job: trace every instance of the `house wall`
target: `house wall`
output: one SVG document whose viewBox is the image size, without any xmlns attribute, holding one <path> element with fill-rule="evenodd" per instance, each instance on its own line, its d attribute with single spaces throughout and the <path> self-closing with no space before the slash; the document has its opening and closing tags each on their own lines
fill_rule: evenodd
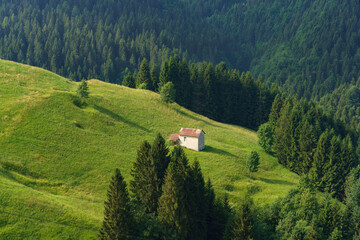
<svg viewBox="0 0 360 240">
<path fill-rule="evenodd" d="M 200 151 L 204 149 L 205 147 L 205 136 L 204 132 L 201 132 L 198 139 L 198 150 L 196 151 Z"/>
<path fill-rule="evenodd" d="M 179 136 L 180 141 L 180 145 L 187 148 L 197 151 L 199 151 L 199 147 L 198 138 L 185 136 Z"/>
</svg>

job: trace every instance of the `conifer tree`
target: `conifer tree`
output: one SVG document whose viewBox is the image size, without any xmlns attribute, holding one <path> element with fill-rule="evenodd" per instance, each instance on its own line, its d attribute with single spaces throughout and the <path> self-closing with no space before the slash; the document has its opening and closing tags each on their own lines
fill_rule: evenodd
<svg viewBox="0 0 360 240">
<path fill-rule="evenodd" d="M 178 89 L 180 92 L 179 97 L 180 95 L 179 104 L 180 104 L 185 107 L 189 108 L 191 104 L 191 93 L 190 70 L 188 64 L 185 58 L 182 62 L 181 64 L 180 71 L 181 84 Z"/>
<path fill-rule="evenodd" d="M 316 148 L 316 145 L 317 141 L 314 127 L 310 124 L 308 120 L 306 119 L 301 125 L 301 129 L 299 139 L 299 154 L 301 166 L 301 173 L 306 174 L 307 174 L 310 169 L 312 165 L 314 153 Z"/>
<path fill-rule="evenodd" d="M 87 82 L 84 80 L 82 81 L 81 82 L 79 86 L 78 85 L 77 93 L 82 99 L 90 97 L 89 96 L 89 94 Z"/>
<path fill-rule="evenodd" d="M 327 130 L 320 136 L 314 156 L 314 160 L 312 166 L 312 167 L 309 172 L 309 177 L 311 180 L 320 191 L 324 191 L 325 187 L 325 183 L 323 180 L 324 175 L 326 174 L 325 170 L 325 166 L 329 160 L 328 158 L 328 154 L 330 150 L 330 141 L 333 135 L 332 131 Z"/>
<path fill-rule="evenodd" d="M 162 86 L 163 86 L 168 82 L 170 81 L 169 76 L 169 72 L 168 61 L 164 61 L 161 66 L 159 78 L 158 89 L 160 90 Z"/>
<path fill-rule="evenodd" d="M 146 89 L 153 90 L 153 88 L 151 78 L 150 71 L 147 60 L 146 61 L 145 57 L 141 63 L 137 78 L 136 82 L 136 86 L 138 86 L 144 84 L 146 85 Z"/>
<path fill-rule="evenodd" d="M 190 168 L 189 175 L 187 183 L 188 203 L 186 206 L 187 207 L 187 211 L 189 215 L 189 236 L 195 240 L 206 239 L 207 228 L 206 223 L 206 218 L 208 209 L 207 208 L 207 202 L 205 188 L 205 182 L 201 171 L 200 164 L 196 159 Z"/>
<path fill-rule="evenodd" d="M 133 167 L 131 171 L 131 175 L 133 176 L 133 180 L 130 183 L 130 188 L 134 195 L 137 200 L 143 204 L 148 212 L 156 212 L 158 205 L 158 200 L 161 194 L 160 183 L 159 179 L 158 179 L 155 167 L 155 161 L 151 154 L 151 145 L 146 141 L 144 141 L 137 153 L 137 157 L 135 162 L 133 163 Z"/>
<path fill-rule="evenodd" d="M 265 152 L 270 153 L 272 152 L 272 146 L 274 142 L 274 130 L 273 126 L 268 123 L 263 123 L 259 128 L 257 132 L 258 138 L 259 138 L 258 143 L 265 151 Z"/>
<path fill-rule="evenodd" d="M 135 88 L 135 80 L 132 73 L 131 72 L 127 72 L 129 73 L 124 77 L 122 84 L 124 86 L 130 87 L 131 88 Z"/>
<path fill-rule="evenodd" d="M 165 140 L 160 133 L 158 133 L 152 145 L 151 150 L 151 156 L 154 160 L 156 174 L 158 179 L 160 183 L 160 190 L 164 180 L 165 174 L 167 169 L 170 162 L 169 150 L 167 146 L 166 145 Z"/>
<path fill-rule="evenodd" d="M 174 84 L 172 82 L 168 82 L 160 88 L 160 96 L 162 101 L 166 103 L 171 103 L 175 101 L 176 97 L 176 90 Z"/>
<path fill-rule="evenodd" d="M 250 177 L 251 179 L 251 174 L 252 172 L 256 172 L 258 171 L 259 161 L 260 158 L 257 152 L 256 151 L 252 151 L 248 158 L 246 162 L 246 167 L 249 171 L 250 173 Z"/>
<path fill-rule="evenodd" d="M 254 235 L 254 231 L 255 223 L 254 217 L 252 213 L 252 209 L 253 203 L 249 196 L 246 196 L 244 200 L 241 204 L 234 218 L 233 228 L 232 231 L 232 238 L 230 239 L 237 240 L 248 240 L 253 239 Z"/>
<path fill-rule="evenodd" d="M 115 169 L 115 175 L 112 177 L 107 195 L 107 199 L 105 202 L 104 219 L 99 234 L 99 238 L 102 240 L 115 240 L 132 239 L 131 237 L 133 234 L 133 227 L 132 225 L 133 221 L 133 217 L 130 208 L 129 204 L 130 200 L 128 194 L 126 183 L 119 170 L 120 169 Z"/>
<path fill-rule="evenodd" d="M 151 80 L 153 88 L 154 89 L 150 89 L 156 92 L 158 92 L 159 76 L 157 69 L 155 65 L 152 65 L 150 72 Z"/>
<path fill-rule="evenodd" d="M 186 239 L 188 235 L 189 221 L 186 209 L 186 198 L 185 181 L 183 180 L 181 175 L 185 175 L 185 173 L 181 172 L 175 161 L 172 161 L 169 165 L 166 174 L 164 183 L 162 189 L 162 194 L 159 200 L 158 214 L 160 221 L 175 230 L 178 235 L 180 239 Z"/>
<path fill-rule="evenodd" d="M 278 94 L 275 98 L 272 105 L 271 111 L 269 117 L 269 123 L 274 126 L 276 126 L 276 123 L 280 116 L 280 112 L 283 106 L 285 100 L 283 95 Z"/>
</svg>

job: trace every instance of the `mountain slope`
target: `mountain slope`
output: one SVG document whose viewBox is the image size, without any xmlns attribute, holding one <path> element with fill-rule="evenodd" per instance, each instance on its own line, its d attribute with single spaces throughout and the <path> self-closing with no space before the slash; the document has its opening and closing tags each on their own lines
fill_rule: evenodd
<svg viewBox="0 0 360 240">
<path fill-rule="evenodd" d="M 211 178 L 219 197 L 226 191 L 234 204 L 245 192 L 251 193 L 257 203 L 265 203 L 283 195 L 298 182 L 298 177 L 277 163 L 275 158 L 267 154 L 258 146 L 255 132 L 236 126 L 216 122 L 187 110 L 176 104 L 163 104 L 158 94 L 144 90 L 136 90 L 95 80 L 88 81 L 90 92 L 87 107 L 79 108 L 74 104 L 75 92 L 78 84 L 41 69 L 6 61 L 0 61 L 0 159 L 0 238 L 11 238 L 32 239 L 37 238 L 74 239 L 87 239 L 96 237 L 96 232 L 102 219 L 103 203 L 109 180 L 115 168 L 119 167 L 128 182 L 130 178 L 130 169 L 140 143 L 145 140 L 152 141 L 159 131 L 166 139 L 172 133 L 177 132 L 181 127 L 202 128 L 206 133 L 205 140 L 206 148 L 203 152 L 186 151 L 190 161 L 198 158 L 205 176 Z M 259 171 L 251 180 L 245 168 L 245 161 L 252 150 L 258 151 L 261 157 Z"/>
<path fill-rule="evenodd" d="M 210 61 L 216 64 L 224 60 L 230 66 L 243 71 L 251 70 L 255 75 L 261 75 L 268 84 L 275 83 L 292 94 L 317 99 L 333 90 L 341 84 L 358 78 L 360 74 L 360 5 L 358 0 L 341 1 L 303 0 L 271 0 L 267 1 L 251 0 L 240 0 L 213 1 L 201 0 L 192 1 L 144 0 L 135 2 L 127 0 L 105 1 L 66 1 L 19 0 L 15 1 L 1 1 L 0 6 L 0 57 L 46 68 L 72 79 L 97 78 L 106 81 L 120 83 L 127 69 L 133 70 L 139 66 L 143 58 L 147 58 L 151 65 L 156 65 L 158 69 L 164 60 L 175 53 L 192 61 Z"/>
</svg>

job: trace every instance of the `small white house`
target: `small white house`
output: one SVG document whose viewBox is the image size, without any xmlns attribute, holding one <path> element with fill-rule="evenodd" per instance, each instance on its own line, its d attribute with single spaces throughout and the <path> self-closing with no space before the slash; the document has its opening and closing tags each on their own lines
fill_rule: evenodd
<svg viewBox="0 0 360 240">
<path fill-rule="evenodd" d="M 169 141 L 176 145 L 178 144 L 182 146 L 196 151 L 200 151 L 204 149 L 205 147 L 205 139 L 204 141 L 205 136 L 205 132 L 201 129 L 181 128 L 178 134 L 172 134 L 169 139 Z"/>
</svg>

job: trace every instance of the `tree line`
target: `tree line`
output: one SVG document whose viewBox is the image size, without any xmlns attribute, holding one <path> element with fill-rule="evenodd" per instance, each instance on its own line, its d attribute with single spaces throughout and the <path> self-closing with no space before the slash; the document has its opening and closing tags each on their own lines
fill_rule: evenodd
<svg viewBox="0 0 360 240">
<path fill-rule="evenodd" d="M 289 192 L 284 198 L 280 198 L 269 204 L 262 206 L 255 204 L 248 193 L 234 208 L 229 202 L 226 195 L 222 198 L 217 198 L 210 181 L 204 181 L 199 162 L 195 160 L 191 165 L 181 147 L 174 147 L 171 154 L 163 139 L 159 133 L 152 144 L 146 141 L 140 145 L 131 173 L 133 178 L 129 183 L 130 194 L 127 185 L 118 168 L 111 180 L 105 203 L 104 218 L 99 234 L 99 239 L 217 239 L 221 240 L 257 239 L 358 239 L 360 232 L 360 204 L 358 200 L 360 196 L 360 167 L 354 168 L 347 179 L 345 205 L 331 198 L 329 194 L 321 197 L 316 193 L 314 185 L 308 177 L 302 177 L 298 186 Z"/>
<path fill-rule="evenodd" d="M 268 84 L 275 83 L 290 94 L 317 100 L 343 83 L 349 83 L 360 77 L 359 54 L 360 3 L 356 0 L 344 1 L 329 0 L 325 2 L 320 0 L 290 1 L 279 0 L 259 1 L 232 0 L 222 1 L 208 1 L 204 0 L 188 1 L 143 0 L 134 2 L 129 0 L 101 1 L 87 0 L 71 1 L 17 0 L 15 1 L 1 1 L 0 6 L 0 57 L 7 59 L 42 67 L 75 80 L 96 78 L 113 83 L 120 83 L 128 68 L 132 71 L 138 67 L 144 57 L 159 68 L 162 62 L 172 55 L 177 54 L 192 61 L 207 61 L 216 64 L 222 61 L 242 72 L 250 71 L 256 76 L 262 76 Z"/>
<path fill-rule="evenodd" d="M 173 83 L 175 89 L 174 100 L 179 104 L 193 111 L 218 121 L 236 124 L 250 128 L 255 130 L 261 124 L 267 121 L 271 106 L 275 96 L 279 91 L 275 88 L 269 88 L 264 85 L 261 79 L 255 80 L 249 72 L 245 73 L 241 73 L 237 70 L 233 69 L 229 69 L 226 63 L 222 62 L 215 66 L 211 63 L 204 62 L 198 63 L 188 63 L 185 58 L 181 59 L 177 54 L 161 63 L 160 73 L 154 65 L 150 67 L 148 61 L 144 58 L 138 70 L 133 73 L 129 72 L 125 77 L 122 83 L 124 86 L 142 88 L 158 91 L 169 82 Z"/>
</svg>

